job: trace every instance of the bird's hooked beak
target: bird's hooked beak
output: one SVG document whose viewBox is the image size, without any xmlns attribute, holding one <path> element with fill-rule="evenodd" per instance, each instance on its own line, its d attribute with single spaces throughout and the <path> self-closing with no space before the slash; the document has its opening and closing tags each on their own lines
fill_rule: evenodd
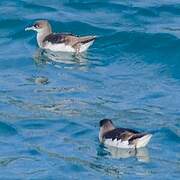
<svg viewBox="0 0 180 180">
<path fill-rule="evenodd" d="M 35 31 L 37 29 L 33 26 L 25 28 L 25 31 L 30 31 L 31 30 Z"/>
</svg>

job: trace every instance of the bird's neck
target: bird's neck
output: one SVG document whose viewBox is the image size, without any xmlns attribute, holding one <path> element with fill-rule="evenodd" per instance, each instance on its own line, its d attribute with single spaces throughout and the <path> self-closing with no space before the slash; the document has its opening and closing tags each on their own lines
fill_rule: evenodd
<svg viewBox="0 0 180 180">
<path fill-rule="evenodd" d="M 43 41 L 45 37 L 52 33 L 51 29 L 48 29 L 44 30 L 40 32 L 37 33 L 37 42 L 39 47 L 42 48 L 43 48 Z"/>
<path fill-rule="evenodd" d="M 103 141 L 103 137 L 106 133 L 111 131 L 115 129 L 116 128 L 112 125 L 111 125 L 107 127 L 105 126 L 106 127 L 101 127 L 99 133 L 99 139 L 101 143 Z"/>
</svg>

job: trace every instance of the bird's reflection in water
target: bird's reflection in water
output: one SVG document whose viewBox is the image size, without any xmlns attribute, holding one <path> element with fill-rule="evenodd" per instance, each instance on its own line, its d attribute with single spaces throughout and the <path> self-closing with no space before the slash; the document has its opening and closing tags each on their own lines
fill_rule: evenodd
<svg viewBox="0 0 180 180">
<path fill-rule="evenodd" d="M 49 50 L 45 50 L 41 49 L 38 48 L 35 53 L 34 56 L 34 61 L 35 61 L 37 65 L 48 64 L 52 64 L 56 65 L 60 63 L 62 64 L 62 63 L 66 65 L 78 64 L 80 69 L 85 70 L 82 68 L 86 68 L 87 62 L 87 58 L 85 53 L 83 53 L 76 55 L 74 53 L 62 52 L 53 52 Z"/>
<path fill-rule="evenodd" d="M 149 155 L 148 150 L 147 148 L 131 149 L 123 149 L 110 146 L 107 146 L 102 148 L 107 152 L 109 152 L 112 158 L 118 159 L 125 158 L 136 157 L 138 161 L 143 162 L 149 162 L 150 160 L 150 159 Z M 105 152 L 104 154 L 106 155 Z M 102 155 L 102 152 L 101 153 Z"/>
</svg>

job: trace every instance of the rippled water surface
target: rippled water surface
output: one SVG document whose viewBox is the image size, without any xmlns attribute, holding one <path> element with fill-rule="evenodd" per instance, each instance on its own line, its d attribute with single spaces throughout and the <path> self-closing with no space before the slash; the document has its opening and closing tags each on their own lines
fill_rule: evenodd
<svg viewBox="0 0 180 180">
<path fill-rule="evenodd" d="M 0 179 L 113 179 L 117 178 L 126 179 L 177 179 L 180 175 L 180 56 L 180 2 L 176 0 L 154 0 L 138 1 L 111 0 L 107 1 L 97 0 L 75 1 L 45 0 L 0 0 L 0 7 L 0 127 Z M 44 53 L 40 55 L 33 32 L 25 32 L 24 28 L 38 19 L 45 19 L 50 21 L 55 32 L 72 32 L 79 35 L 97 35 L 98 38 L 88 51 L 80 56 L 76 57 L 66 53 L 62 53 L 57 55 Z M 106 149 L 99 144 L 98 138 L 98 121 L 106 117 L 112 118 L 117 125 L 153 133 L 153 137 L 147 149 L 142 149 L 136 152 L 113 149 Z M 46 79 L 43 83 L 41 78 Z"/>
</svg>

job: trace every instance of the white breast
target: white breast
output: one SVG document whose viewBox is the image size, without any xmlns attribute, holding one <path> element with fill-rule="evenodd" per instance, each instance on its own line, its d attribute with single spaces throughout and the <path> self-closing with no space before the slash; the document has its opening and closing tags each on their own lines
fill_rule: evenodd
<svg viewBox="0 0 180 180">
<path fill-rule="evenodd" d="M 43 48 L 48 49 L 52 51 L 59 52 L 59 51 L 66 52 L 75 52 L 75 49 L 68 45 L 63 44 L 65 43 L 53 44 L 49 42 L 50 43 L 47 43 L 45 47 Z"/>
<path fill-rule="evenodd" d="M 63 44 L 65 43 L 53 44 L 49 42 L 49 43 L 46 44 L 44 48 L 47 49 L 48 49 L 55 52 L 61 52 L 59 51 L 64 52 L 75 52 L 75 50 L 72 46 L 68 45 Z M 80 47 L 80 51 L 78 52 L 83 52 L 87 50 L 93 43 L 95 41 L 92 41 L 85 44 L 82 44 Z"/>
</svg>

